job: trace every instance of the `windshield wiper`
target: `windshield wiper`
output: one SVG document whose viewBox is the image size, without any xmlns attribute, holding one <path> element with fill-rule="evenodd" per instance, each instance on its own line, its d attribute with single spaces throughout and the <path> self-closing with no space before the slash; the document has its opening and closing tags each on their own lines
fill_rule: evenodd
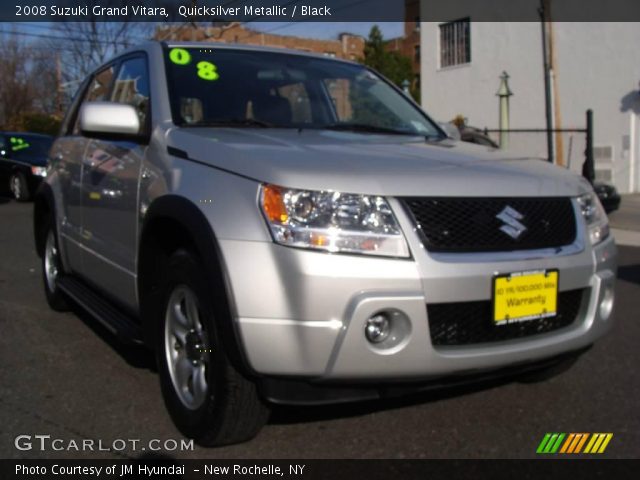
<svg viewBox="0 0 640 480">
<path fill-rule="evenodd" d="M 420 136 L 421 134 L 407 130 L 399 130 L 391 128 L 367 124 L 353 123 L 336 123 L 323 126 L 321 128 L 330 130 L 362 132 L 371 133 L 377 133 L 403 135 Z"/>
<path fill-rule="evenodd" d="M 246 119 L 232 119 L 210 120 L 202 121 L 194 123 L 186 123 L 181 126 L 185 127 L 223 127 L 227 126 L 236 127 L 253 127 L 272 128 L 277 126 L 274 124 L 254 119 L 244 118 Z"/>
</svg>

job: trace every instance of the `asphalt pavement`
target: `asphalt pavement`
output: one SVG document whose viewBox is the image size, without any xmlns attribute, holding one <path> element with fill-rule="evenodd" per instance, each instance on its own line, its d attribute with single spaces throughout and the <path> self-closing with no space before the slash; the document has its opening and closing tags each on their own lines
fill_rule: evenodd
<svg viewBox="0 0 640 480">
<path fill-rule="evenodd" d="M 475 387 L 421 395 L 394 400 L 317 408 L 276 408 L 268 424 L 252 442 L 214 449 L 175 450 L 173 441 L 182 439 L 165 411 L 152 357 L 144 350 L 123 347 L 83 312 L 57 313 L 48 309 L 42 289 L 39 264 L 32 241 L 31 204 L 21 204 L 0 197 L 0 458 L 128 458 L 148 455 L 149 440 L 156 439 L 155 447 L 165 446 L 157 455 L 179 458 L 532 458 L 545 432 L 610 432 L 614 435 L 603 456 L 609 458 L 640 458 L 640 347 L 640 248 L 621 246 L 617 299 L 616 326 L 569 370 L 549 380 L 533 384 L 511 379 Z M 87 441 L 102 442 L 100 448 L 121 447 L 117 440 L 125 440 L 128 446 L 120 451 L 78 451 L 73 448 Z M 50 435 L 63 450 L 40 451 L 34 435 Z M 19 435 L 22 449 L 31 441 L 32 449 L 20 450 L 14 446 Z M 129 440 L 139 440 L 134 451 Z"/>
</svg>

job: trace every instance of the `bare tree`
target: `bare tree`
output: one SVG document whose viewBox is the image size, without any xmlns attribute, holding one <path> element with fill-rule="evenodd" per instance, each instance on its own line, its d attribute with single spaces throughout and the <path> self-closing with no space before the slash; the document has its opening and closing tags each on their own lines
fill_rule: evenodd
<svg viewBox="0 0 640 480">
<path fill-rule="evenodd" d="M 15 35 L 6 35 L 2 37 L 3 53 L 0 57 L 0 93 L 0 125 L 7 129 L 19 128 L 23 113 L 32 109 L 34 92 L 30 81 L 32 77 L 29 67 L 32 53 Z"/>
<path fill-rule="evenodd" d="M 58 66 L 56 56 L 52 56 L 50 51 L 43 46 L 39 45 L 32 49 L 29 68 L 30 84 L 33 96 L 32 103 L 32 109 L 37 112 L 46 115 L 62 116 L 62 100 L 60 86 L 60 79 L 58 73 Z"/>
<path fill-rule="evenodd" d="M 62 73 L 62 82 L 73 90 L 80 82 L 89 73 L 99 65 L 118 53 L 149 38 L 153 29 L 153 23 L 137 22 L 104 22 L 90 15 L 90 22 L 58 22 L 53 27 L 56 35 L 63 38 L 51 41 L 51 46 L 59 53 Z"/>
</svg>

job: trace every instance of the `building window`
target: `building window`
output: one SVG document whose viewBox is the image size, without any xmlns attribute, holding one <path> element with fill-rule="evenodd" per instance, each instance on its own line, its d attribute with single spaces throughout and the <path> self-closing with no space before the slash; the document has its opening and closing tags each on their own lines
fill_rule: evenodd
<svg viewBox="0 0 640 480">
<path fill-rule="evenodd" d="M 331 58 L 335 58 L 336 56 L 335 52 L 325 51 L 324 54 L 324 56 L 331 57 Z"/>
<path fill-rule="evenodd" d="M 471 51 L 470 22 L 468 18 L 456 21 L 447 23 L 440 25 L 440 66 L 441 68 L 469 63 L 471 62 Z"/>
<path fill-rule="evenodd" d="M 414 60 L 417 62 L 421 61 L 420 60 L 420 45 L 418 44 L 414 46 Z"/>
</svg>

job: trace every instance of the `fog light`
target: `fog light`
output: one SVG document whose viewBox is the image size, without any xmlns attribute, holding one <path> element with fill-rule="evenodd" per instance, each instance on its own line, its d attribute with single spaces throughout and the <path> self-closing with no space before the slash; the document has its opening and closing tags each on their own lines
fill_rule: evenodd
<svg viewBox="0 0 640 480">
<path fill-rule="evenodd" d="M 384 314 L 377 314 L 366 321 L 365 330 L 365 335 L 368 341 L 375 344 L 381 343 L 388 338 L 391 330 L 391 323 L 388 317 Z"/>
<path fill-rule="evenodd" d="M 610 316 L 612 312 L 614 303 L 614 290 L 612 286 L 607 286 L 601 300 L 599 307 L 599 313 L 602 320 L 607 320 Z"/>
</svg>

